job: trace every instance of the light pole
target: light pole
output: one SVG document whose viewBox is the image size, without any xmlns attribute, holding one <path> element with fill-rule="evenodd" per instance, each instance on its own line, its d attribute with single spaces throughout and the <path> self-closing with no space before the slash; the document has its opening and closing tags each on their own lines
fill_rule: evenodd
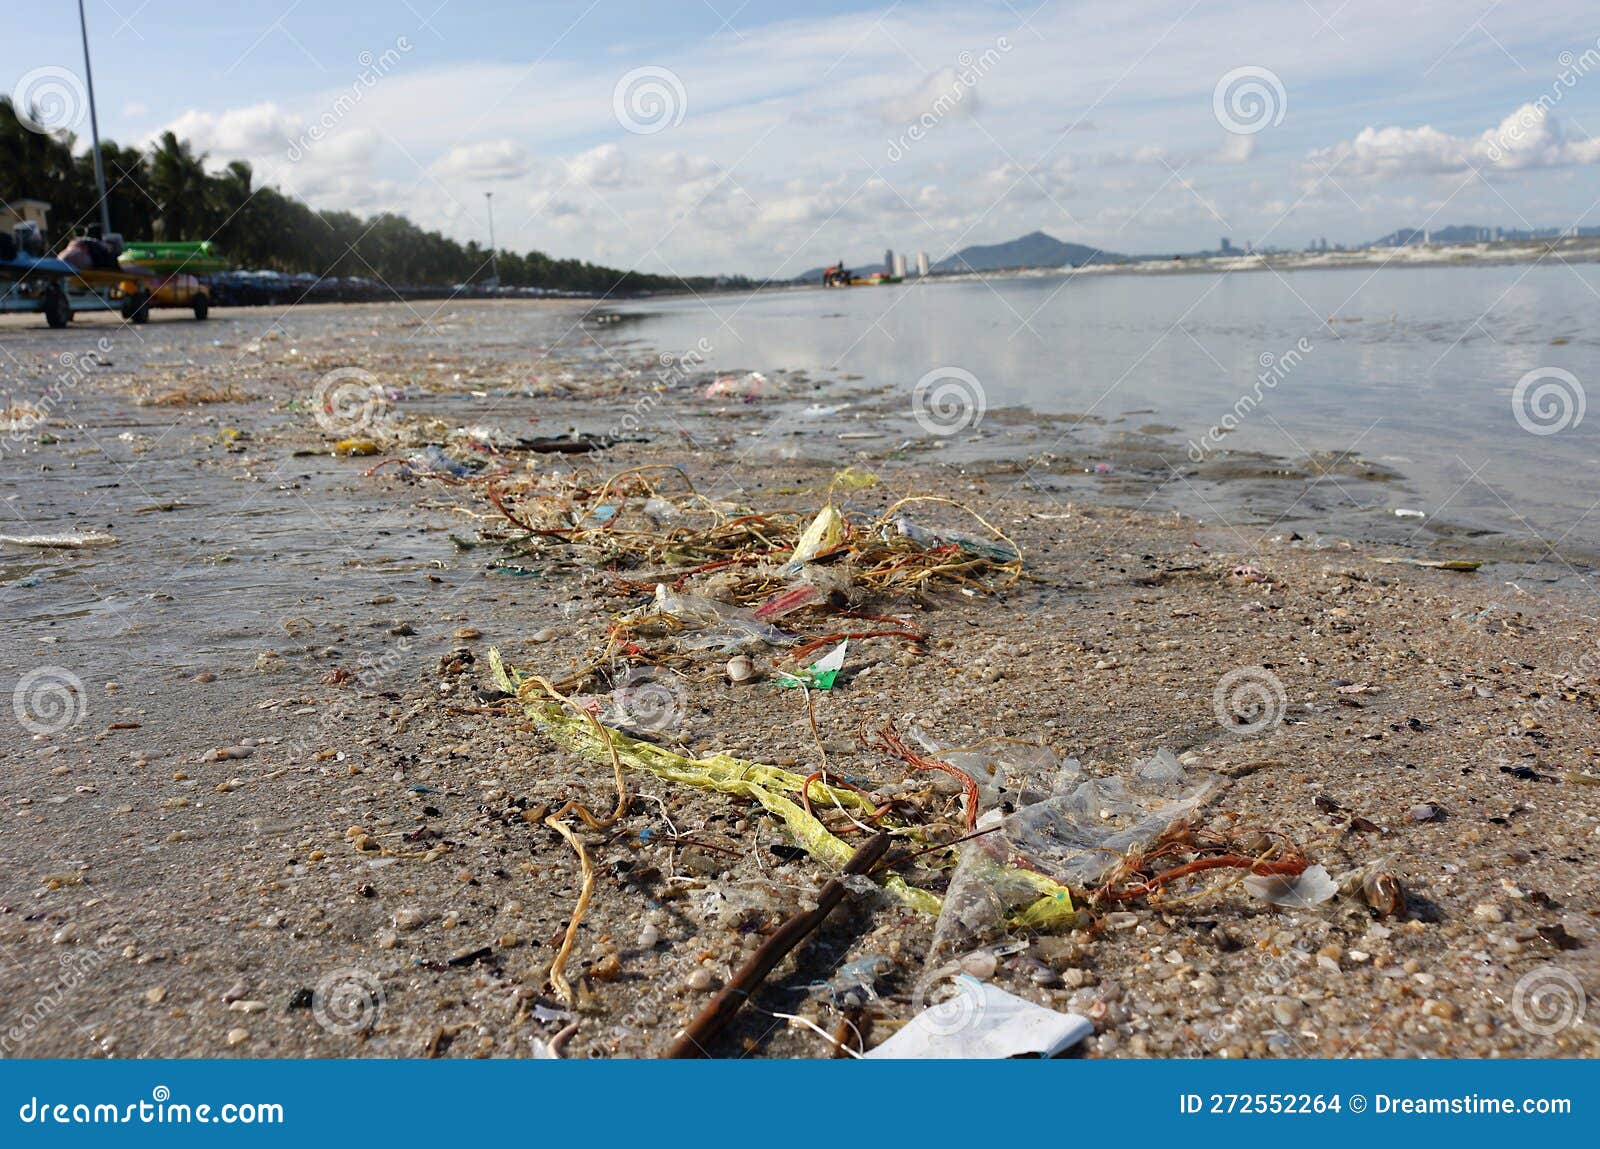
<svg viewBox="0 0 1600 1149">
<path fill-rule="evenodd" d="M 488 208 L 488 219 L 491 254 L 491 268 L 493 284 L 495 288 L 499 286 L 497 255 L 494 236 L 492 205 L 493 192 L 485 192 L 485 196 Z"/>
<path fill-rule="evenodd" d="M 84 5 L 83 0 L 78 0 L 85 66 L 85 78 L 88 95 L 93 151 L 94 169 L 97 183 L 102 230 L 101 240 L 105 240 L 111 233 L 109 206 L 105 183 L 98 127 Z"/>
</svg>

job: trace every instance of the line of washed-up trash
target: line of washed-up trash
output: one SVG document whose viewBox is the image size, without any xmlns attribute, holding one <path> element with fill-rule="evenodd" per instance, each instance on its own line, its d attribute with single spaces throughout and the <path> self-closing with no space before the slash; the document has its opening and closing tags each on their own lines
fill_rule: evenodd
<svg viewBox="0 0 1600 1149">
<path fill-rule="evenodd" d="M 570 802 L 544 819 L 574 849 L 585 873 L 582 893 L 550 972 L 551 985 L 575 1009 L 581 1000 L 565 969 L 595 887 L 583 831 L 607 831 L 625 816 L 643 779 L 725 793 L 753 803 L 781 824 L 793 846 L 835 875 L 813 907 L 780 926 L 675 1042 L 671 1056 L 703 1056 L 740 1005 L 846 894 L 878 890 L 904 908 L 936 919 L 922 980 L 951 994 L 928 1010 L 981 1008 L 976 1032 L 917 1020 L 881 1048 L 884 1056 L 1051 1055 L 1087 1032 L 1085 1021 L 1030 1005 L 972 979 L 972 953 L 1006 953 L 1015 936 L 1096 927 L 1100 920 L 1133 904 L 1171 908 L 1240 892 L 1276 905 L 1306 907 L 1330 898 L 1339 887 L 1291 842 L 1259 831 L 1206 829 L 1197 816 L 1230 782 L 1182 764 L 1165 750 L 1105 777 L 1041 745 L 999 738 L 953 747 L 888 722 L 857 737 L 883 766 L 876 779 L 830 768 L 820 730 L 813 767 L 785 768 L 722 752 L 688 754 L 636 702 L 639 673 L 757 682 L 804 692 L 845 688 L 851 644 L 925 642 L 903 608 L 942 595 L 984 600 L 1025 578 L 1022 550 L 997 527 L 952 499 L 904 498 L 875 513 L 852 507 L 849 496 L 877 481 L 859 470 L 840 473 L 815 511 L 759 510 L 702 495 L 678 468 L 651 465 L 604 476 L 582 469 L 557 474 L 501 473 L 473 485 L 482 500 L 477 537 L 457 545 L 499 550 L 504 567 L 533 573 L 585 567 L 601 572 L 627 606 L 612 616 L 602 645 L 568 668 L 512 666 L 493 650 L 488 663 L 496 685 L 536 727 L 571 753 L 611 768 L 617 801 L 610 815 Z M 837 974 L 826 997 L 844 1012 L 871 1004 L 879 975 L 870 959 L 847 978 Z M 943 775 L 956 785 L 906 790 L 907 778 Z"/>
</svg>

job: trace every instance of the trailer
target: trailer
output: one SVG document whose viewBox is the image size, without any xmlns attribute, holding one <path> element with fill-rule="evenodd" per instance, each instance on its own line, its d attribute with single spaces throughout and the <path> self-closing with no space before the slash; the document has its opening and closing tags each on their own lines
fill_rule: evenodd
<svg viewBox="0 0 1600 1149">
<path fill-rule="evenodd" d="M 15 258 L 0 260 L 0 313 L 42 313 L 51 328 L 64 328 L 70 323 L 74 312 L 66 287 L 78 274 L 78 269 L 62 260 L 52 257 L 19 255 Z"/>
</svg>

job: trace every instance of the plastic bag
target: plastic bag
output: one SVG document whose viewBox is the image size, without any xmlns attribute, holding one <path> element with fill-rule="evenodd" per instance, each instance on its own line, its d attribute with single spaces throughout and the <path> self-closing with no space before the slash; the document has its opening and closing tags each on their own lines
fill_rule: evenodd
<svg viewBox="0 0 1600 1149">
<path fill-rule="evenodd" d="M 648 616 L 667 618 L 687 632 L 676 635 L 675 644 L 681 650 L 714 649 L 728 654 L 761 643 L 774 646 L 792 645 L 793 636 L 754 617 L 746 610 L 705 597 L 677 592 L 662 584 L 656 584 L 654 604 L 646 610 Z"/>
<path fill-rule="evenodd" d="M 955 546 L 965 553 L 997 563 L 1015 563 L 1020 557 L 1016 550 L 1004 543 L 996 540 L 985 539 L 958 531 L 938 531 L 925 527 L 904 515 L 894 518 L 893 525 L 896 532 L 926 551 L 945 546 Z"/>
<path fill-rule="evenodd" d="M 965 952 L 1003 933 L 1013 909 L 1037 899 L 1038 888 L 1030 869 L 1017 869 L 1012 863 L 1021 862 L 1064 885 L 1082 890 L 1097 885 L 1124 855 L 1150 844 L 1174 823 L 1195 814 L 1229 783 L 1213 773 L 1192 777 L 1168 750 L 1162 749 L 1150 758 L 1136 763 L 1130 777 L 1087 778 L 1077 760 L 1068 759 L 1058 771 L 1056 793 L 1005 816 L 992 809 L 978 821 L 979 830 L 999 824 L 1001 830 L 966 842 L 935 930 L 933 954 L 942 955 Z"/>
</svg>

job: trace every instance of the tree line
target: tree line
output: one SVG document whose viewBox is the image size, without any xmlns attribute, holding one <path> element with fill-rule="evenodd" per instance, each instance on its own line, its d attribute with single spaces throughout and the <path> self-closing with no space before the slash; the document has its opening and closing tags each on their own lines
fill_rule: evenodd
<svg viewBox="0 0 1600 1149">
<path fill-rule="evenodd" d="M 462 244 L 390 212 L 366 218 L 344 211 L 318 211 L 270 186 L 256 186 L 250 163 L 234 160 L 219 171 L 208 171 L 205 156 L 169 130 L 146 150 L 103 140 L 101 150 L 112 229 L 130 243 L 146 240 L 212 240 L 236 267 L 379 279 L 395 285 L 436 285 L 485 280 L 490 274 L 489 250 L 474 241 Z M 0 200 L 38 199 L 50 202 L 52 239 L 57 247 L 100 220 L 92 154 L 88 148 L 75 155 L 76 138 L 69 132 L 40 133 L 21 122 L 8 98 L 0 95 Z M 717 281 L 706 277 L 683 279 L 609 268 L 574 259 L 555 259 L 539 251 L 520 253 L 501 250 L 497 259 L 501 284 L 583 292 L 619 294 L 716 286 Z M 743 282 L 722 280 L 723 287 Z"/>
</svg>

